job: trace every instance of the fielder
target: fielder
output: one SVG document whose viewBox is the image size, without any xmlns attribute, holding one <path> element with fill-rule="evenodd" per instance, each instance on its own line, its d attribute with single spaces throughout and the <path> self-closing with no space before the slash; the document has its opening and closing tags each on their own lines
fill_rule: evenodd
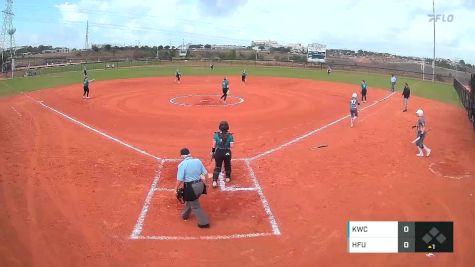
<svg viewBox="0 0 475 267">
<path fill-rule="evenodd" d="M 246 81 L 246 79 L 247 75 L 246 70 L 243 70 L 241 74 L 241 79 L 244 84 Z"/>
<path fill-rule="evenodd" d="M 94 80 L 89 81 L 87 76 L 85 76 L 83 82 L 83 90 L 84 90 L 83 94 L 83 98 L 89 98 L 89 83 L 93 81 Z"/>
<path fill-rule="evenodd" d="M 361 92 L 362 96 L 361 96 L 363 104 L 364 103 L 365 103 L 367 99 L 366 100 L 367 90 L 367 84 L 364 79 L 363 81 L 362 79 L 361 88 Z"/>
<path fill-rule="evenodd" d="M 417 117 L 418 115 L 418 120 L 415 126 L 413 127 L 417 128 L 417 138 L 411 143 L 415 143 L 419 151 L 419 153 L 415 155 L 422 158 L 424 155 L 423 151 L 424 149 L 428 158 L 431 152 L 431 149 L 424 144 L 424 142 L 425 136 L 427 132 L 425 126 L 426 123 L 423 114 L 424 116 L 423 110 L 419 109 L 416 112 Z"/>
<path fill-rule="evenodd" d="M 390 89 L 393 93 L 395 90 L 395 88 L 397 80 L 396 76 L 393 74 L 392 73 L 390 80 L 391 85 L 391 89 Z"/>
<path fill-rule="evenodd" d="M 350 127 L 353 127 L 356 120 L 358 116 L 358 105 L 360 105 L 357 98 L 357 93 L 353 93 L 352 96 L 352 98 L 350 100 Z"/>
<path fill-rule="evenodd" d="M 229 80 L 228 82 L 227 77 L 224 77 L 223 81 L 222 82 L 222 90 L 223 94 L 220 99 L 223 99 L 223 102 L 226 103 L 227 95 L 229 91 Z"/>
<path fill-rule="evenodd" d="M 176 82 L 180 83 L 181 79 L 181 73 L 178 68 L 176 71 L 175 78 L 176 76 Z"/>
<path fill-rule="evenodd" d="M 403 112 L 407 112 L 409 98 L 410 96 L 410 89 L 407 82 L 406 82 L 402 93 L 403 99 Z"/>
</svg>

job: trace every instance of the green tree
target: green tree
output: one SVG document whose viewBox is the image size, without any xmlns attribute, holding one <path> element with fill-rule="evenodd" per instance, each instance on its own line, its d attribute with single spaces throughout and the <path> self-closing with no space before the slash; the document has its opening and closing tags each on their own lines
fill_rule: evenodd
<svg viewBox="0 0 475 267">
<path fill-rule="evenodd" d="M 111 50 L 112 46 L 109 44 L 105 44 L 104 47 L 105 51 L 109 52 Z"/>
<path fill-rule="evenodd" d="M 231 60 L 235 60 L 236 58 L 236 50 L 234 49 L 230 51 L 228 58 Z"/>
<path fill-rule="evenodd" d="M 91 47 L 94 52 L 98 52 L 99 51 L 99 47 L 96 45 L 92 45 L 92 47 Z"/>
</svg>

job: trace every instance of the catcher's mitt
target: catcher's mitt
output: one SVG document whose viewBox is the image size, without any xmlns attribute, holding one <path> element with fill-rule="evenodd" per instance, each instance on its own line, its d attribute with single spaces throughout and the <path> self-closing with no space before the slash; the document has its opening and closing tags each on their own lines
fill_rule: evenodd
<svg viewBox="0 0 475 267">
<path fill-rule="evenodd" d="M 184 203 L 185 202 L 184 199 L 184 188 L 181 188 L 177 189 L 176 193 L 176 197 L 177 199 L 180 203 Z"/>
</svg>

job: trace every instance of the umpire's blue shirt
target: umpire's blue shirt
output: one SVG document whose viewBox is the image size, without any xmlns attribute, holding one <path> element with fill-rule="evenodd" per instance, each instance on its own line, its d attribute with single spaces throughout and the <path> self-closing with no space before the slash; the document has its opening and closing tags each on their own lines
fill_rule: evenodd
<svg viewBox="0 0 475 267">
<path fill-rule="evenodd" d="M 190 156 L 188 156 L 178 165 L 177 178 L 178 181 L 185 182 L 190 182 L 195 181 L 201 179 L 201 175 L 207 176 L 207 172 L 204 166 L 201 161 Z"/>
</svg>

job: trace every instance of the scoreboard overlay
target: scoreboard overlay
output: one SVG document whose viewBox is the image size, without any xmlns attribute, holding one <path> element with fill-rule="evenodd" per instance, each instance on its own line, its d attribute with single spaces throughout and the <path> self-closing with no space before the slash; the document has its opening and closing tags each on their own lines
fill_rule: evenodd
<svg viewBox="0 0 475 267">
<path fill-rule="evenodd" d="M 406 221 L 348 221 L 347 227 L 348 249 L 348 253 L 389 253 L 422 252 L 453 252 L 453 222 L 432 222 L 418 221 L 414 222 Z"/>
</svg>

